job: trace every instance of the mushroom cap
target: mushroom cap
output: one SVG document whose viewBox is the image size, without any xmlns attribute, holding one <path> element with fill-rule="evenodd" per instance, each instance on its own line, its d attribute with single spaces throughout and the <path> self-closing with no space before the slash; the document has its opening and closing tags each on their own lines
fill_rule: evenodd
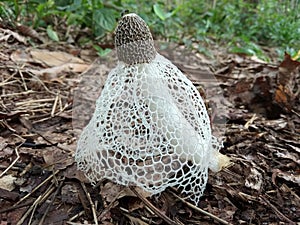
<svg viewBox="0 0 300 225">
<path fill-rule="evenodd" d="M 149 28 L 142 18 L 137 15 L 133 13 L 131 13 L 123 16 L 118 23 L 115 32 L 115 47 L 116 45 L 118 59 L 126 64 L 130 65 L 144 63 L 150 63 L 154 59 L 156 55 L 156 51 L 154 45 L 153 39 Z"/>
</svg>

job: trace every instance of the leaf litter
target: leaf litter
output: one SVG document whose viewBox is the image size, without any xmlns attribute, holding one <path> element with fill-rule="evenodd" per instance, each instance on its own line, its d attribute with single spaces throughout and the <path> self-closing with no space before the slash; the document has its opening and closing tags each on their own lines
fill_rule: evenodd
<svg viewBox="0 0 300 225">
<path fill-rule="evenodd" d="M 105 77 L 114 64 L 115 56 L 93 62 L 95 58 L 87 58 L 88 54 L 76 54 L 81 51 L 72 46 L 47 46 L 42 49 L 24 48 L 25 41 L 16 34 L 1 30 L 2 43 L 0 88 L 1 92 L 0 113 L 0 224 L 199 224 L 298 224 L 300 220 L 300 168 L 299 164 L 300 144 L 300 109 L 299 105 L 300 81 L 300 68 L 299 63 L 286 54 L 282 62 L 272 64 L 242 55 L 235 55 L 217 51 L 215 61 L 198 54 L 183 54 L 184 48 L 179 46 L 171 46 L 172 51 L 161 52 L 172 60 L 193 82 L 204 97 L 209 108 L 213 124 L 218 128 L 218 121 L 227 120 L 225 131 L 215 130 L 225 140 L 222 152 L 231 157 L 234 164 L 218 173 L 210 173 L 207 187 L 199 205 L 195 206 L 190 203 L 175 188 L 169 189 L 160 195 L 151 197 L 133 187 L 125 188 L 105 180 L 93 187 L 76 168 L 73 157 L 80 128 L 88 121 L 93 110 L 94 100 L 98 97 Z M 218 85 L 211 85 L 206 74 L 212 74 L 218 79 Z M 73 122 L 74 112 L 82 115 L 79 122 Z M 76 97 L 81 97 L 86 100 L 83 105 L 77 104 L 73 109 L 73 103 L 80 103 Z M 90 85 L 89 80 L 97 81 L 97 85 Z"/>
</svg>

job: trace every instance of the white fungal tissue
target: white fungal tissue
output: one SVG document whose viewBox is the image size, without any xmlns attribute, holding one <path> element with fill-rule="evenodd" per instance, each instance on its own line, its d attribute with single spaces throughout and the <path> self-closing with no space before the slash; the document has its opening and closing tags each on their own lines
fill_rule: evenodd
<svg viewBox="0 0 300 225">
<path fill-rule="evenodd" d="M 103 90 L 96 103 L 96 109 L 90 121 L 81 134 L 76 151 L 75 158 L 79 169 L 83 171 L 91 182 L 95 183 L 105 178 L 122 185 L 131 185 L 140 187 L 152 194 L 160 193 L 168 187 L 175 187 L 189 196 L 191 200 L 198 204 L 206 185 L 208 176 L 208 168 L 214 171 L 220 170 L 219 151 L 221 145 L 211 133 L 210 121 L 203 101 L 198 91 L 182 72 L 168 60 L 156 52 L 151 34 L 147 25 L 137 14 L 127 14 L 121 18 L 115 32 L 115 43 L 119 60 L 117 65 L 109 74 Z"/>
</svg>

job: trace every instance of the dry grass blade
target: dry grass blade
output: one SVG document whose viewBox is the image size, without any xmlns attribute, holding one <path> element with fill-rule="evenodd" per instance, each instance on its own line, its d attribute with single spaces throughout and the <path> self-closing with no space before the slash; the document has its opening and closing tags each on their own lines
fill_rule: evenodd
<svg viewBox="0 0 300 225">
<path fill-rule="evenodd" d="M 77 218 L 78 218 L 83 215 L 84 215 L 85 211 L 84 210 L 79 213 L 70 218 L 68 222 L 67 220 L 67 224 L 73 224 L 73 222 L 72 221 L 76 219 Z"/>
<path fill-rule="evenodd" d="M 278 217 L 284 220 L 291 225 L 296 225 L 297 223 L 292 221 L 288 218 L 282 213 L 272 204 L 271 203 L 271 202 L 267 200 L 269 199 L 265 199 L 267 198 L 261 195 L 260 198 L 263 202 L 265 202 L 268 206 L 272 208 L 272 209 Z"/>
<path fill-rule="evenodd" d="M 119 198 L 120 194 L 122 194 L 122 190 L 120 193 L 119 191 L 119 194 L 114 197 L 114 198 L 110 203 L 101 213 L 98 217 L 98 220 L 101 221 L 104 216 L 110 211 L 110 209 L 118 205 L 118 202 L 115 201 Z"/>
<path fill-rule="evenodd" d="M 28 101 L 20 102 L 15 103 L 16 106 L 20 106 L 24 105 L 29 106 L 33 104 L 34 103 L 39 103 L 39 104 L 43 102 L 51 102 L 55 101 L 55 98 L 47 98 L 45 99 L 32 99 Z"/>
<path fill-rule="evenodd" d="M 33 219 L 33 217 L 37 207 L 42 203 L 45 202 L 55 189 L 55 187 L 53 187 L 53 182 L 44 193 L 45 194 L 40 195 L 33 204 L 26 212 L 19 221 L 18 224 L 23 224 L 24 221 L 28 216 L 31 213 L 28 224 L 31 224 Z"/>
<path fill-rule="evenodd" d="M 139 218 L 134 217 L 129 215 L 130 214 L 124 213 L 123 213 L 131 222 L 132 224 L 137 225 L 148 225 L 150 224 L 145 222 Z"/>
<path fill-rule="evenodd" d="M 189 206 L 191 208 L 205 215 L 210 217 L 215 220 L 223 224 L 228 225 L 232 225 L 232 224 L 212 214 L 206 211 L 201 209 L 194 205 L 188 202 L 174 193 L 173 192 L 169 192 L 172 194 L 182 202 Z"/>
<path fill-rule="evenodd" d="M 89 192 L 88 192 L 86 187 L 84 183 L 82 182 L 81 181 L 81 185 L 86 195 L 91 206 L 93 217 L 95 224 L 96 225 L 98 225 L 98 221 L 96 213 L 96 209 L 94 204 L 90 196 Z"/>
<path fill-rule="evenodd" d="M 45 219 L 49 211 L 51 206 L 52 206 L 55 199 L 61 189 L 62 186 L 64 182 L 64 178 L 60 183 L 56 190 L 56 191 L 53 196 L 50 203 L 49 204 L 39 223 L 39 225 L 45 224 L 44 223 Z"/>
<path fill-rule="evenodd" d="M 34 211 L 34 209 L 40 200 L 41 200 L 42 196 L 39 196 L 34 202 L 31 206 L 22 217 L 18 222 L 16 225 L 20 225 L 23 224 L 23 223 L 28 216 L 31 212 L 33 209 Z"/>
<path fill-rule="evenodd" d="M 2 209 L 0 210 L 0 214 L 7 212 L 12 211 L 16 209 L 19 209 L 33 204 L 34 201 L 32 200 L 25 203 L 21 204 L 20 204 L 16 206 L 8 207 L 10 208 Z"/>
<path fill-rule="evenodd" d="M 0 174 L 0 178 L 1 177 L 12 167 L 13 167 L 14 164 L 18 161 L 20 156 L 19 157 L 18 148 L 23 144 L 24 144 L 25 141 L 24 141 L 16 147 L 15 150 L 17 156 L 15 160 Z"/>
<path fill-rule="evenodd" d="M 60 171 L 58 170 L 56 171 L 51 175 L 47 178 L 41 183 L 36 187 L 29 193 L 21 199 L 16 203 L 12 206 L 16 206 L 20 203 L 26 199 L 37 190 L 51 179 Z"/>
<path fill-rule="evenodd" d="M 59 98 L 59 93 L 58 93 L 55 98 L 51 112 L 51 117 L 54 117 L 55 111 L 56 111 L 57 105 Z"/>
<path fill-rule="evenodd" d="M 131 191 L 147 206 L 156 214 L 168 224 L 171 225 L 178 225 L 177 223 L 173 221 L 168 217 L 161 212 L 159 212 L 161 211 L 154 206 L 154 205 L 141 195 L 139 193 L 135 188 L 136 187 L 130 187 Z"/>
</svg>

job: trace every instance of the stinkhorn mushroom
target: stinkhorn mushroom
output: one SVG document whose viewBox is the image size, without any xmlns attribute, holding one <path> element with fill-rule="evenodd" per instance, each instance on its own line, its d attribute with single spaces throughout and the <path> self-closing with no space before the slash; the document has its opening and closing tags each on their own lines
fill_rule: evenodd
<svg viewBox="0 0 300 225">
<path fill-rule="evenodd" d="M 83 171 L 90 181 L 94 183 L 106 178 L 116 183 L 128 186 L 132 185 L 137 186 L 153 194 L 160 193 L 168 187 L 175 187 L 190 196 L 191 200 L 198 204 L 205 188 L 208 176 L 208 168 L 217 172 L 222 166 L 221 158 L 227 158 L 219 153 L 221 144 L 211 133 L 210 120 L 203 101 L 198 91 L 182 72 L 166 58 L 157 53 L 150 30 L 146 24 L 138 15 L 132 13 L 125 15 L 121 18 L 115 31 L 115 43 L 118 59 L 117 65 L 109 74 L 101 94 L 96 103 L 96 109 L 90 121 L 81 134 L 76 151 L 75 158 L 79 169 Z"/>
</svg>

